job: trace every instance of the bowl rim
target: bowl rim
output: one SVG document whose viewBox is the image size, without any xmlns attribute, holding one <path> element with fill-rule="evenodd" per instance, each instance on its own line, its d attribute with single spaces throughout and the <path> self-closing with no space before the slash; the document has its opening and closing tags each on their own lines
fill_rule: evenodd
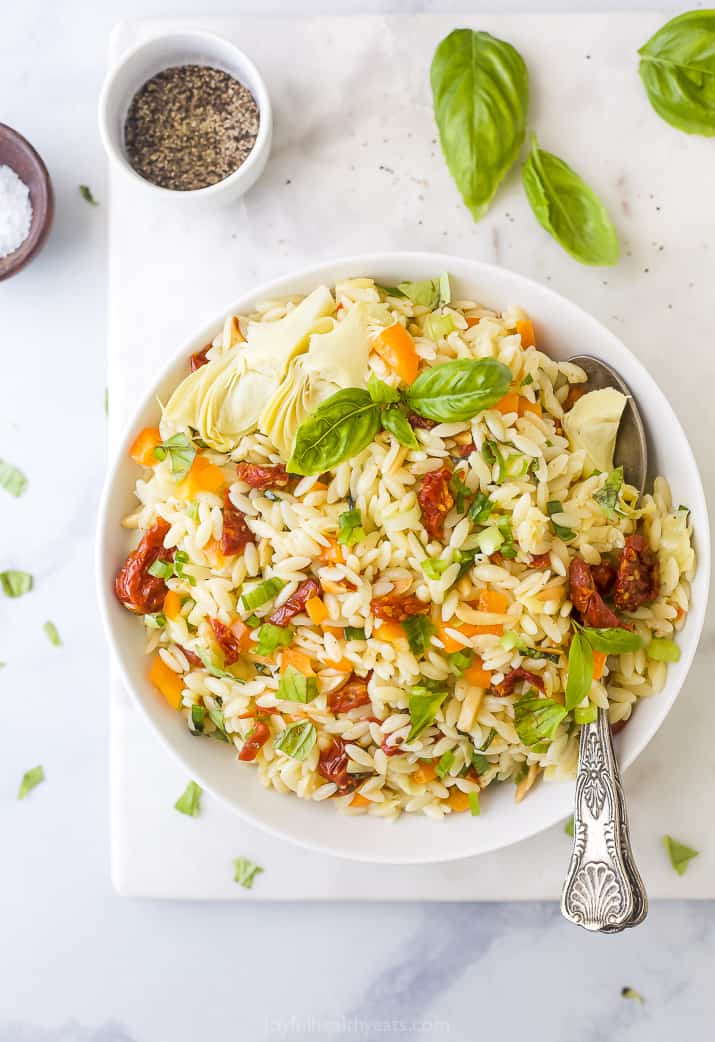
<svg viewBox="0 0 715 1042">
<path fill-rule="evenodd" d="M 45 244 L 53 223 L 54 215 L 54 192 L 51 178 L 47 167 L 42 157 L 37 150 L 23 134 L 7 124 L 0 122 L 0 133 L 14 140 L 26 155 L 36 172 L 43 197 L 43 206 L 42 219 L 38 220 L 40 212 L 34 205 L 30 229 L 26 239 L 11 253 L 0 259 L 0 282 L 18 273 L 35 257 Z M 6 165 L 4 161 L 0 154 L 0 165 Z"/>
<path fill-rule="evenodd" d="M 200 200 L 226 193 L 234 195 L 244 182 L 246 192 L 259 176 L 271 145 L 273 121 L 272 106 L 265 80 L 252 59 L 231 40 L 217 33 L 204 30 L 184 29 L 155 35 L 132 46 L 123 52 L 106 73 L 99 96 L 98 109 L 99 134 L 107 156 L 134 182 L 166 198 Z M 247 72 L 253 83 L 249 86 L 239 76 L 235 76 L 244 86 L 248 86 L 255 99 L 259 113 L 259 127 L 257 137 L 247 158 L 230 174 L 221 180 L 199 189 L 181 190 L 167 188 L 146 179 L 131 166 L 110 124 L 117 110 L 110 103 L 113 89 L 117 80 L 125 69 L 145 52 L 158 45 L 166 46 L 167 52 L 171 50 L 172 43 L 190 38 L 198 43 L 228 48 L 235 54 L 237 67 Z"/>
<path fill-rule="evenodd" d="M 156 399 L 156 391 L 182 360 L 186 360 L 197 342 L 209 339 L 220 329 L 226 314 L 241 312 L 262 299 L 295 293 L 295 283 L 309 279 L 334 284 L 336 269 L 351 269 L 354 277 L 379 269 L 381 265 L 397 263 L 410 267 L 422 266 L 435 271 L 450 270 L 450 265 L 470 266 L 476 286 L 480 272 L 495 274 L 510 281 L 515 293 L 523 287 L 547 296 L 560 310 L 565 310 L 598 328 L 599 334 L 632 362 L 650 391 L 664 403 L 689 455 L 695 492 L 692 508 L 699 518 L 696 539 L 701 597 L 691 604 L 688 614 L 691 630 L 679 664 L 680 678 L 667 702 L 663 702 L 657 717 L 619 761 L 622 772 L 634 762 L 658 732 L 682 690 L 699 645 L 706 614 L 710 583 L 710 528 L 707 504 L 698 464 L 686 434 L 667 399 L 645 366 L 614 333 L 579 305 L 536 280 L 497 265 L 458 256 L 428 251 L 384 251 L 334 258 L 298 268 L 246 290 L 226 308 L 195 331 L 147 383 L 148 390 L 112 439 L 105 481 L 99 504 L 95 553 L 96 589 L 104 631 L 123 685 L 143 717 L 173 758 L 222 804 L 253 825 L 281 839 L 313 851 L 365 863 L 424 864 L 454 861 L 500 850 L 546 830 L 568 816 L 570 804 L 545 813 L 534 822 L 525 817 L 524 826 L 518 835 L 480 845 L 479 849 L 446 854 L 434 843 L 419 856 L 361 849 L 355 842 L 350 848 L 333 846 L 329 839 L 307 837 L 267 821 L 220 790 L 183 756 L 176 743 L 159 728 L 125 667 L 119 641 L 114 633 L 110 612 L 115 603 L 112 583 L 104 581 L 108 562 L 104 546 L 119 518 L 108 514 L 113 487 L 141 416 Z M 558 788 L 564 790 L 572 784 L 563 782 Z M 400 821 L 388 827 L 399 830 Z M 616 739 L 617 751 L 622 741 Z"/>
</svg>

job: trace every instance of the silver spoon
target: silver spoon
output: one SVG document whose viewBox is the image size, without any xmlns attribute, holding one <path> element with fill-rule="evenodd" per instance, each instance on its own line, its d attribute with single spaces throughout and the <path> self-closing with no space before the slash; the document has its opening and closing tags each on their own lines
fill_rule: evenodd
<svg viewBox="0 0 715 1042">
<path fill-rule="evenodd" d="M 574 845 L 561 899 L 561 911 L 566 919 L 590 931 L 612 933 L 637 925 L 645 919 L 648 906 L 646 892 L 632 854 L 624 793 L 613 743 L 607 710 L 599 708 L 596 720 L 581 726 L 574 820 Z M 575 356 L 569 359 L 587 372 L 589 388 L 595 390 L 613 386 L 629 398 L 619 428 L 615 454 L 616 465 L 623 466 L 625 480 L 643 493 L 648 475 L 648 449 L 645 428 L 637 406 L 628 388 L 618 373 L 600 360 L 590 356 Z"/>
</svg>

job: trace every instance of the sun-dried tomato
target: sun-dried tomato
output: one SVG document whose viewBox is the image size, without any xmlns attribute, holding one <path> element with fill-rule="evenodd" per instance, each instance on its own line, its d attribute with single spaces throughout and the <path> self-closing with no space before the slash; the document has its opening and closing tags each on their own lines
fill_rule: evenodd
<svg viewBox="0 0 715 1042">
<path fill-rule="evenodd" d="M 466 459 L 477 449 L 472 438 L 467 443 L 459 446 L 458 449 L 458 454 L 461 458 Z"/>
<path fill-rule="evenodd" d="M 423 429 L 430 430 L 436 426 L 436 422 L 428 418 L 420 416 L 419 414 L 413 413 L 409 413 L 407 418 L 409 423 L 413 429 Z"/>
<path fill-rule="evenodd" d="M 301 583 L 284 604 L 274 610 L 267 621 L 278 626 L 286 626 L 292 618 L 301 613 L 305 608 L 307 601 L 314 597 L 319 597 L 322 591 L 318 581 L 312 578 Z"/>
<path fill-rule="evenodd" d="M 209 362 L 207 355 L 208 351 L 212 348 L 212 343 L 208 343 L 202 350 L 191 355 L 190 360 L 190 371 L 194 372 Z"/>
<path fill-rule="evenodd" d="M 438 469 L 425 475 L 417 497 L 421 510 L 423 524 L 430 538 L 440 540 L 444 539 L 444 520 L 454 504 L 454 498 L 450 488 L 450 482 L 453 474 L 450 466 L 444 465 Z"/>
<path fill-rule="evenodd" d="M 380 746 L 381 749 L 388 757 L 396 755 L 403 751 L 401 748 L 405 738 L 398 737 L 393 744 L 388 744 L 388 738 L 385 739 Z"/>
<path fill-rule="evenodd" d="M 262 490 L 276 488 L 284 488 L 289 484 L 290 478 L 284 464 L 266 465 L 259 465 L 243 462 L 238 464 L 236 469 L 238 478 L 252 488 Z"/>
<path fill-rule="evenodd" d="M 540 554 L 532 554 L 530 563 L 532 568 L 539 568 L 541 569 L 551 567 L 551 554 L 547 552 Z"/>
<path fill-rule="evenodd" d="M 328 781 L 336 784 L 340 795 L 354 790 L 362 782 L 363 775 L 348 773 L 348 756 L 343 739 L 336 735 L 329 747 L 320 753 L 318 765 L 318 773 Z"/>
<path fill-rule="evenodd" d="M 370 697 L 368 693 L 368 678 L 359 678 L 353 673 L 346 683 L 339 689 L 330 693 L 327 700 L 330 711 L 336 715 L 347 712 L 370 703 Z"/>
<path fill-rule="evenodd" d="M 642 605 L 650 603 L 657 598 L 660 586 L 659 571 L 659 564 L 657 556 L 648 546 L 644 537 L 638 534 L 627 536 L 618 566 L 614 594 L 615 605 L 621 610 L 632 612 Z"/>
<path fill-rule="evenodd" d="M 256 541 L 246 522 L 245 516 L 231 501 L 228 488 L 224 491 L 223 528 L 221 539 L 221 552 L 226 556 L 232 556 L 242 552 L 247 544 Z"/>
<path fill-rule="evenodd" d="M 258 719 L 245 741 L 239 754 L 239 760 L 246 762 L 250 762 L 254 760 L 262 747 L 266 742 L 270 736 L 270 731 L 268 725 Z"/>
<path fill-rule="evenodd" d="M 392 593 L 375 599 L 371 603 L 371 608 L 374 615 L 384 621 L 392 621 L 401 622 L 410 616 L 429 613 L 430 605 L 421 601 L 415 594 L 405 595 Z"/>
<path fill-rule="evenodd" d="M 176 550 L 164 548 L 163 541 L 170 527 L 164 519 L 159 518 L 151 528 L 145 533 L 135 550 L 130 553 L 115 578 L 115 594 L 122 604 L 130 611 L 137 614 L 151 614 L 160 611 L 168 589 L 164 579 L 149 573 L 149 569 L 156 560 L 165 561 L 172 561 Z"/>
<path fill-rule="evenodd" d="M 592 576 L 597 590 L 603 597 L 608 596 L 612 593 L 617 573 L 616 565 L 611 561 L 607 559 L 603 559 L 600 564 L 591 566 Z"/>
<path fill-rule="evenodd" d="M 563 408 L 564 412 L 568 412 L 587 391 L 586 384 L 581 384 L 570 384 L 568 390 L 566 397 L 563 404 Z"/>
<path fill-rule="evenodd" d="M 214 633 L 217 642 L 224 656 L 224 665 L 227 666 L 233 665 L 240 657 L 242 649 L 240 640 L 228 625 L 213 617 L 209 617 L 208 621 Z"/>
<path fill-rule="evenodd" d="M 194 668 L 203 666 L 203 664 L 199 656 L 189 649 L 181 645 L 177 645 L 186 658 L 189 664 Z"/>
<path fill-rule="evenodd" d="M 625 719 L 622 719 L 611 725 L 611 731 L 612 735 L 616 735 L 622 731 L 626 726 L 632 717 L 632 716 Z"/>
<path fill-rule="evenodd" d="M 623 622 L 605 603 L 597 590 L 591 568 L 583 559 L 576 557 L 571 561 L 569 573 L 570 596 L 575 609 L 579 613 L 584 624 L 589 627 L 604 628 L 625 627 Z"/>
<path fill-rule="evenodd" d="M 499 684 L 494 685 L 494 689 L 497 695 L 504 696 L 511 694 L 515 686 L 518 682 L 523 680 L 527 681 L 543 693 L 545 693 L 544 681 L 542 677 L 521 667 L 508 672 Z"/>
</svg>

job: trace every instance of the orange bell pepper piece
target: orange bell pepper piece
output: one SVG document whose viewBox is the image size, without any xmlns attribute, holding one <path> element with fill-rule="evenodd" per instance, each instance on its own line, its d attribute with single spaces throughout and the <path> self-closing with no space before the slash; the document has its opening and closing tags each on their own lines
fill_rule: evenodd
<svg viewBox="0 0 715 1042">
<path fill-rule="evenodd" d="M 507 611 L 508 605 L 508 599 L 504 593 L 486 588 L 479 592 L 478 605 L 478 610 L 482 612 L 496 614 L 503 614 Z"/>
<path fill-rule="evenodd" d="M 542 415 L 542 409 L 539 403 L 532 402 L 528 399 L 526 397 L 520 396 L 519 400 L 518 409 L 519 415 L 523 416 L 528 413 L 532 413 L 539 416 Z"/>
<path fill-rule="evenodd" d="M 530 319 L 516 321 L 516 329 L 521 338 L 521 345 L 524 350 L 536 344 L 533 324 Z"/>
<path fill-rule="evenodd" d="M 145 428 L 138 434 L 129 451 L 130 458 L 140 465 L 150 467 L 155 466 L 158 461 L 154 455 L 154 448 L 162 443 L 162 438 L 158 428 Z"/>
<path fill-rule="evenodd" d="M 400 640 L 406 640 L 406 635 L 403 627 L 397 622 L 384 622 L 375 629 L 373 635 L 379 640 L 394 644 Z"/>
<path fill-rule="evenodd" d="M 197 455 L 186 478 L 176 486 L 176 497 L 192 500 L 200 492 L 216 492 L 226 484 L 226 480 L 222 471 L 219 467 L 211 463 L 203 456 Z"/>
<path fill-rule="evenodd" d="M 329 537 L 329 545 L 321 548 L 320 555 L 320 561 L 324 564 L 344 564 L 345 560 L 342 546 L 333 538 Z"/>
<path fill-rule="evenodd" d="M 312 624 L 318 625 L 328 618 L 328 610 L 323 600 L 319 597 L 312 597 L 307 600 L 305 607 Z"/>
<path fill-rule="evenodd" d="M 436 779 L 437 775 L 435 766 L 431 763 L 423 763 L 419 762 L 411 777 L 419 784 L 425 784 Z"/>
<path fill-rule="evenodd" d="M 298 649 L 290 648 L 285 648 L 281 654 L 281 673 L 285 672 L 290 665 L 305 676 L 315 676 L 311 662 L 311 658 L 306 654 Z"/>
<path fill-rule="evenodd" d="M 493 407 L 503 414 L 512 413 L 518 413 L 519 407 L 520 397 L 516 391 L 510 391 L 499 400 Z"/>
<path fill-rule="evenodd" d="M 459 651 L 464 649 L 465 645 L 456 640 L 446 632 L 448 628 L 453 629 L 461 633 L 465 631 L 462 625 L 445 624 L 441 622 L 437 624 L 437 632 L 447 654 Z"/>
<path fill-rule="evenodd" d="M 446 801 L 453 812 L 460 813 L 466 812 L 470 808 L 468 795 L 455 787 L 450 792 L 450 794 Z"/>
<path fill-rule="evenodd" d="M 593 677 L 596 681 L 602 678 L 607 658 L 607 654 L 601 651 L 595 650 L 593 652 L 593 666 L 594 664 Z"/>
<path fill-rule="evenodd" d="M 395 373 L 407 384 L 413 383 L 418 373 L 419 360 L 415 347 L 414 340 L 407 330 L 399 323 L 395 324 L 381 331 L 372 343 L 372 348 Z"/>
<path fill-rule="evenodd" d="M 168 590 L 163 602 L 163 610 L 166 617 L 173 620 L 179 616 L 181 608 L 181 597 L 176 591 Z"/>
<path fill-rule="evenodd" d="M 492 674 L 490 671 L 484 670 L 482 660 L 476 656 L 472 663 L 463 674 L 465 680 L 470 684 L 474 686 L 487 689 L 490 686 Z"/>
<path fill-rule="evenodd" d="M 348 806 L 361 807 L 359 808 L 370 806 L 372 801 L 369 800 L 364 796 L 358 792 L 355 792 Z"/>
<path fill-rule="evenodd" d="M 182 677 L 169 668 L 158 653 L 152 661 L 149 673 L 149 679 L 158 689 L 172 708 L 176 710 L 180 709 L 182 703 L 183 681 Z"/>
<path fill-rule="evenodd" d="M 340 661 L 328 660 L 324 660 L 324 665 L 329 668 L 344 673 L 352 673 L 353 669 L 353 665 L 347 658 L 343 657 Z"/>
<path fill-rule="evenodd" d="M 476 316 L 467 316 L 466 320 L 468 328 L 470 328 L 480 323 L 482 317 Z"/>
</svg>

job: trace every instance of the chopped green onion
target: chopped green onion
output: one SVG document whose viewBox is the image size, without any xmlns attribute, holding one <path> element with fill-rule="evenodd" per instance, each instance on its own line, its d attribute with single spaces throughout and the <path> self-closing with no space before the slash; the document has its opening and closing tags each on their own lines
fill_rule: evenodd
<svg viewBox="0 0 715 1042">
<path fill-rule="evenodd" d="M 533 375 L 529 373 L 525 376 L 521 382 L 522 387 L 531 385 L 534 381 Z"/>
<path fill-rule="evenodd" d="M 18 800 L 24 799 L 26 795 L 45 780 L 44 768 L 40 765 L 26 771 L 22 778 L 18 794 Z"/>
<path fill-rule="evenodd" d="M 148 571 L 150 575 L 160 578 L 165 580 L 174 576 L 174 566 L 172 561 L 165 561 L 158 558 L 149 566 Z"/>
<path fill-rule="evenodd" d="M 496 728 L 492 727 L 489 732 L 485 741 L 481 746 L 477 747 L 479 752 L 485 752 L 489 747 L 496 736 L 497 732 Z"/>
<path fill-rule="evenodd" d="M 254 649 L 255 653 L 262 656 L 269 656 L 279 647 L 289 646 L 292 641 L 294 633 L 293 627 L 289 626 L 282 627 L 269 623 L 263 623 L 258 631 L 257 638 L 257 643 Z"/>
<path fill-rule="evenodd" d="M 409 697 L 408 704 L 411 721 L 411 727 L 406 740 L 407 745 L 416 738 L 433 723 L 440 708 L 448 693 L 444 681 L 436 681 L 421 676 L 419 683 L 408 688 Z"/>
<path fill-rule="evenodd" d="M 503 483 L 505 476 L 505 463 L 504 458 L 496 442 L 486 439 L 483 443 L 481 453 L 482 457 L 489 467 L 496 468 L 493 481 L 497 484 Z"/>
<path fill-rule="evenodd" d="M 317 681 L 315 676 L 306 676 L 290 664 L 281 677 L 276 695 L 278 699 L 306 704 L 316 698 L 318 694 Z"/>
<path fill-rule="evenodd" d="M 465 482 L 460 472 L 455 469 L 450 480 L 450 486 L 451 490 L 454 494 L 455 500 L 455 506 L 458 513 L 463 515 L 465 508 L 465 500 L 467 496 L 471 495 L 471 491 L 469 487 Z"/>
<path fill-rule="evenodd" d="M 174 804 L 174 808 L 181 813 L 190 816 L 195 817 L 199 815 L 202 789 L 196 782 L 190 781 L 187 785 L 184 791 Z"/>
<path fill-rule="evenodd" d="M 592 703 L 584 707 L 576 706 L 573 710 L 573 719 L 576 724 L 583 725 L 594 722 L 597 718 L 598 712 L 598 707 Z"/>
<path fill-rule="evenodd" d="M 447 336 L 455 329 L 455 325 L 452 316 L 448 314 L 438 314 L 433 312 L 425 319 L 425 331 L 430 339 L 435 341 Z"/>
<path fill-rule="evenodd" d="M 148 628 L 155 629 L 161 629 L 165 627 L 166 623 L 166 616 L 161 612 L 151 614 L 145 614 L 143 617 L 145 624 Z"/>
<path fill-rule="evenodd" d="M 5 490 L 16 498 L 22 495 L 27 486 L 27 479 L 23 472 L 9 463 L 0 459 L 0 487 Z"/>
<path fill-rule="evenodd" d="M 410 649 L 415 656 L 424 655 L 431 642 L 431 638 L 435 631 L 435 627 L 429 617 L 424 615 L 412 615 L 402 621 L 402 626 L 407 636 Z"/>
<path fill-rule="evenodd" d="M 192 734 L 197 735 L 203 735 L 206 715 L 206 710 L 204 706 L 200 705 L 192 705 L 191 708 L 189 722 L 189 728 Z"/>
<path fill-rule="evenodd" d="M 576 538 L 576 533 L 568 527 L 559 524 L 553 521 L 553 516 L 557 514 L 563 513 L 563 507 L 561 502 L 557 500 L 547 502 L 547 512 L 551 520 L 553 529 L 556 535 L 565 542 L 567 542 Z"/>
<path fill-rule="evenodd" d="M 196 448 L 182 431 L 154 448 L 153 455 L 160 462 L 169 457 L 173 476 L 178 483 L 188 475 L 196 456 Z"/>
<path fill-rule="evenodd" d="M 438 580 L 450 565 L 449 561 L 433 558 L 428 558 L 421 562 L 422 569 L 427 578 L 433 580 Z"/>
<path fill-rule="evenodd" d="M 441 756 L 435 769 L 438 777 L 442 779 L 448 774 L 454 762 L 455 755 L 453 750 L 448 750 Z"/>
<path fill-rule="evenodd" d="M 13 598 L 19 597 L 25 594 L 31 590 L 33 586 L 33 579 L 32 575 L 26 572 L 15 570 L 7 570 L 0 573 L 0 584 L 6 596 Z"/>
<path fill-rule="evenodd" d="M 346 626 L 343 631 L 345 640 L 348 641 L 354 640 L 365 641 L 366 639 L 365 629 L 362 627 L 354 627 Z"/>
<path fill-rule="evenodd" d="M 241 599 L 244 608 L 248 611 L 252 611 L 276 597 L 286 584 L 285 580 L 275 577 L 263 581 L 250 591 L 242 595 Z"/>
<path fill-rule="evenodd" d="M 225 721 L 223 711 L 215 707 L 208 710 L 209 717 L 216 729 L 212 736 L 215 738 L 225 742 L 231 742 L 225 728 Z"/>
<path fill-rule="evenodd" d="M 340 514 L 338 519 L 339 527 L 338 542 L 343 545 L 350 547 L 358 543 L 365 538 L 365 532 L 362 523 L 361 512 L 357 509 L 351 509 Z"/>
<path fill-rule="evenodd" d="M 177 578 L 187 581 L 191 586 L 196 585 L 196 581 L 195 577 L 188 575 L 185 571 L 185 565 L 190 562 L 189 555 L 184 551 L 176 550 L 173 561 L 174 573 Z"/>
<path fill-rule="evenodd" d="M 495 523 L 503 537 L 504 541 L 499 551 L 504 558 L 510 559 L 516 557 L 517 553 L 517 548 L 515 544 L 511 523 L 508 517 L 504 516 L 495 519 Z"/>
<path fill-rule="evenodd" d="M 199 506 L 198 502 L 188 502 L 185 507 L 185 512 L 190 519 L 196 523 L 200 522 L 199 521 Z"/>
<path fill-rule="evenodd" d="M 471 649 L 463 648 L 463 649 L 450 653 L 446 656 L 450 666 L 457 676 L 462 676 L 471 665 L 474 659 L 475 653 Z"/>
<path fill-rule="evenodd" d="M 477 774 L 478 775 L 483 775 L 490 765 L 490 763 L 486 755 L 473 749 L 471 759 L 471 765 Z"/>
<path fill-rule="evenodd" d="M 234 859 L 234 881 L 246 889 L 251 889 L 257 875 L 265 871 L 263 868 L 248 859 L 243 857 Z"/>
<path fill-rule="evenodd" d="M 653 638 L 646 648 L 646 653 L 647 657 L 653 660 L 661 662 L 679 662 L 681 655 L 681 649 L 673 640 L 665 638 Z"/>
<path fill-rule="evenodd" d="M 476 495 L 468 510 L 468 516 L 470 521 L 475 525 L 482 525 L 486 523 L 494 507 L 494 503 L 490 499 L 485 493 L 479 491 Z"/>
<path fill-rule="evenodd" d="M 672 866 L 677 873 L 682 876 L 685 872 L 690 861 L 695 857 L 699 855 L 698 851 L 678 841 L 665 834 L 663 841 Z"/>
<path fill-rule="evenodd" d="M 480 551 L 487 556 L 489 556 L 497 551 L 502 545 L 504 541 L 503 535 L 494 524 L 482 530 L 476 538 L 477 545 Z"/>
<path fill-rule="evenodd" d="M 478 791 L 471 791 L 468 795 L 469 808 L 471 816 L 480 816 L 481 812 L 480 805 L 480 795 Z"/>
<path fill-rule="evenodd" d="M 597 503 L 608 519 L 614 520 L 618 512 L 619 493 L 623 484 L 624 476 L 623 467 L 618 467 L 609 473 L 602 488 L 593 494 L 593 498 Z"/>
<path fill-rule="evenodd" d="M 44 625 L 43 629 L 50 643 L 56 646 L 61 646 L 62 642 L 57 628 L 53 622 L 48 620 Z"/>
</svg>

